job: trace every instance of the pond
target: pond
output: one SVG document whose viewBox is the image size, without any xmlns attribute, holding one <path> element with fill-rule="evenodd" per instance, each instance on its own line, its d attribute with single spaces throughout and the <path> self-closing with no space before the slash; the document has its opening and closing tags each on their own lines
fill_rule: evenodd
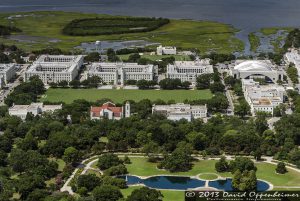
<svg viewBox="0 0 300 201">
<path fill-rule="evenodd" d="M 194 179 L 189 177 L 175 176 L 155 176 L 144 179 L 134 176 L 122 176 L 120 177 L 126 179 L 128 185 L 144 184 L 146 186 L 151 188 L 160 189 L 166 189 L 181 190 L 185 190 L 191 188 L 205 187 L 205 181 L 203 180 Z"/>
<path fill-rule="evenodd" d="M 127 181 L 127 185 L 135 185 L 142 184 L 148 187 L 156 189 L 161 189 L 182 190 L 193 189 L 201 187 L 205 187 L 206 180 L 201 180 L 189 177 L 179 176 L 157 176 L 149 177 L 145 179 L 140 178 L 136 176 L 126 175 L 128 176 L 119 176 L 119 178 L 123 178 Z M 209 187 L 215 188 L 219 190 L 229 191 L 233 191 L 233 189 L 231 185 L 232 179 L 227 178 L 229 179 L 221 180 L 209 181 L 208 184 Z M 265 181 L 258 180 L 257 183 L 257 191 L 267 191 L 270 187 L 268 183 L 264 182 Z"/>
<path fill-rule="evenodd" d="M 101 42 L 97 48 L 97 46 L 95 42 L 83 43 L 79 46 L 78 46 L 75 48 L 81 49 L 86 53 L 98 51 L 102 51 L 106 50 L 110 48 L 114 49 L 115 51 L 118 50 L 126 48 L 144 47 L 151 46 L 156 46 L 161 44 L 159 43 L 150 42 L 143 40 L 131 40 L 129 41 L 101 41 Z"/>
</svg>

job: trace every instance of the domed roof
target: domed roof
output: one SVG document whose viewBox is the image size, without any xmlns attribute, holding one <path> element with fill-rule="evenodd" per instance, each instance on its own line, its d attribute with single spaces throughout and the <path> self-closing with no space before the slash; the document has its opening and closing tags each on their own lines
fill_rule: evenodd
<svg viewBox="0 0 300 201">
<path fill-rule="evenodd" d="M 272 71 L 272 63 L 270 61 L 260 60 L 262 61 L 256 60 L 248 60 L 250 61 L 245 61 L 235 66 L 234 69 L 240 71 Z"/>
</svg>

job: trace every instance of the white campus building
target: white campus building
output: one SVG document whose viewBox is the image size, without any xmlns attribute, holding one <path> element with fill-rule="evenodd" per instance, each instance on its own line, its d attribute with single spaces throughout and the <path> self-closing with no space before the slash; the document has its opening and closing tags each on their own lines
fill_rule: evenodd
<svg viewBox="0 0 300 201">
<path fill-rule="evenodd" d="M 1 86 L 5 85 L 6 84 L 15 76 L 17 69 L 17 68 L 16 64 L 0 64 L 0 72 Z"/>
<path fill-rule="evenodd" d="M 146 65 L 140 65 L 136 63 L 126 63 L 119 62 L 115 63 L 93 63 L 90 67 L 89 65 L 88 75 L 89 77 L 93 76 L 97 76 L 101 78 L 103 82 L 112 84 L 117 85 L 124 85 L 127 80 L 145 80 L 150 81 L 154 79 L 155 74 L 157 74 L 157 67 L 153 65 L 150 64 Z"/>
<path fill-rule="evenodd" d="M 210 59 L 202 59 L 204 60 L 188 61 L 175 61 L 174 64 L 169 64 L 167 67 L 166 77 L 171 79 L 175 79 L 177 78 L 181 80 L 182 82 L 187 81 L 191 82 L 193 84 L 197 83 L 196 82 L 196 78 L 200 75 L 213 73 L 213 67 L 210 63 Z"/>
<path fill-rule="evenodd" d="M 283 77 L 284 73 L 282 68 L 274 64 L 269 60 L 236 60 L 234 63 L 230 64 L 230 72 L 232 76 L 236 79 L 253 79 L 258 78 L 265 79 L 274 83 L 275 83 L 279 80 L 283 80 Z"/>
<path fill-rule="evenodd" d="M 180 103 L 176 103 L 178 104 L 164 105 L 153 105 L 152 108 L 152 114 L 156 113 L 165 115 L 169 120 L 177 121 L 181 119 L 185 119 L 188 121 L 190 121 L 194 119 L 203 118 L 207 117 L 207 109 L 206 105 L 192 105 Z"/>
<path fill-rule="evenodd" d="M 14 116 L 20 117 L 24 121 L 28 113 L 32 113 L 35 116 L 39 115 L 45 112 L 55 112 L 53 111 L 62 109 L 62 105 L 45 105 L 42 103 L 32 103 L 29 105 L 13 105 L 13 106 L 9 108 L 9 115 Z"/>
<path fill-rule="evenodd" d="M 161 45 L 157 47 L 157 55 L 176 55 L 177 52 L 176 47 L 166 46 L 164 47 Z"/>
<path fill-rule="evenodd" d="M 57 83 L 61 81 L 67 81 L 69 82 L 73 80 L 78 74 L 78 72 L 80 68 L 83 64 L 84 56 L 80 55 L 75 56 L 71 55 L 41 55 L 29 68 L 26 72 L 25 75 L 25 80 L 29 80 L 30 77 L 34 76 L 38 76 L 45 84 L 55 82 L 53 83 Z"/>
<path fill-rule="evenodd" d="M 292 63 L 293 64 L 294 64 L 298 71 L 298 75 L 300 78 L 300 50 L 293 48 L 289 49 L 289 53 L 288 51 L 284 56 L 284 59 L 285 61 L 288 65 Z"/>
<path fill-rule="evenodd" d="M 250 106 L 252 115 L 255 115 L 257 111 L 265 112 L 269 113 L 273 115 L 273 110 L 279 105 L 284 102 L 284 99 L 285 91 L 284 87 L 276 84 L 264 85 L 259 85 L 259 83 L 254 81 L 253 79 L 243 79 L 242 82 L 242 89 L 243 87 L 244 96 L 246 100 Z"/>
</svg>

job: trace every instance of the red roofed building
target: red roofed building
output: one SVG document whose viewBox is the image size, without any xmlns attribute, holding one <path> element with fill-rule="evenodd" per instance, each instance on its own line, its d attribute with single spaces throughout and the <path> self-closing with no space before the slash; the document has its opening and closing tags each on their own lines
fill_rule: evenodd
<svg viewBox="0 0 300 201">
<path fill-rule="evenodd" d="M 123 118 L 125 113 L 125 116 L 128 117 L 131 115 L 126 115 L 126 114 L 130 114 L 130 104 L 126 102 L 125 109 L 122 107 L 116 107 L 116 105 L 110 102 L 106 102 L 108 103 L 104 103 L 101 107 L 94 107 L 92 106 L 90 110 L 90 118 L 93 119 L 100 119 L 105 118 L 113 120 L 119 120 Z"/>
</svg>

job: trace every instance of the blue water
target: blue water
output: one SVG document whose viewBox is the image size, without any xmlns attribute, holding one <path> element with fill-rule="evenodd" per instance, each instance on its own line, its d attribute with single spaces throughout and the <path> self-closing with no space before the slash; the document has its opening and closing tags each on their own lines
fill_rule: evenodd
<svg viewBox="0 0 300 201">
<path fill-rule="evenodd" d="M 205 181 L 204 180 L 194 179 L 189 177 L 177 176 L 156 176 L 150 177 L 146 179 L 142 179 L 138 177 L 129 175 L 127 177 L 125 176 L 120 176 L 120 178 L 127 179 L 127 185 L 132 185 L 143 184 L 148 187 L 156 189 L 165 189 L 184 190 L 197 188 L 206 186 L 205 185 Z M 232 179 L 225 179 L 227 180 L 222 180 L 210 181 L 209 183 L 209 187 L 211 187 L 215 188 L 219 190 L 229 191 L 233 191 L 233 189 L 231 185 Z M 269 189 L 269 185 L 265 182 L 258 180 L 257 183 L 257 191 L 266 191 Z"/>
<path fill-rule="evenodd" d="M 228 23 L 244 30 L 257 29 L 262 27 L 285 26 L 300 26 L 300 0 L 63 0 L 0 0 L 0 12 L 34 11 L 41 10 L 46 10 L 77 11 L 91 13 L 101 13 L 117 15 L 148 16 L 202 20 L 210 20 Z"/>
<path fill-rule="evenodd" d="M 225 180 L 221 180 L 211 181 L 209 182 L 209 186 L 220 190 L 229 191 L 233 191 L 234 189 L 232 187 L 232 179 L 227 179 Z M 266 182 L 258 180 L 257 183 L 257 191 L 267 191 L 269 188 L 269 184 L 266 183 Z"/>
<path fill-rule="evenodd" d="M 205 183 L 205 181 L 196 179 L 193 179 L 189 177 L 169 176 L 154 176 L 146 179 L 142 179 L 138 177 L 134 176 L 127 176 L 127 184 L 130 185 L 143 184 L 148 187 L 158 189 L 167 189 L 182 190 L 186 190 L 190 188 L 193 188 L 204 187 Z M 125 176 L 120 177 L 125 179 Z"/>
</svg>

